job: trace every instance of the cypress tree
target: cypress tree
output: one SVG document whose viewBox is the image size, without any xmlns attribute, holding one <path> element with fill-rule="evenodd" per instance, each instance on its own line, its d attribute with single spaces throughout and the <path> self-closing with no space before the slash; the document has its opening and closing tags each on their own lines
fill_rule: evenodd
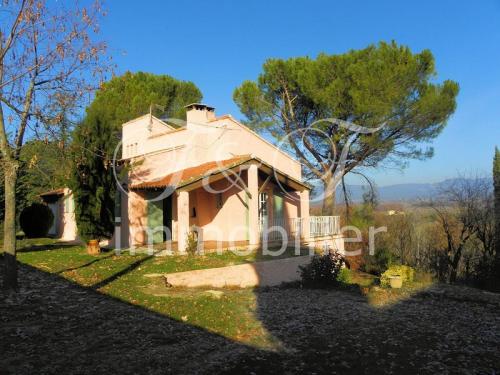
<svg viewBox="0 0 500 375">
<path fill-rule="evenodd" d="M 496 146 L 495 150 L 495 154 L 493 164 L 493 179 L 494 187 L 495 221 L 495 239 L 496 261 L 495 268 L 496 278 L 500 281 L 500 151 Z"/>
<path fill-rule="evenodd" d="M 98 115 L 93 114 L 86 117 L 76 130 L 73 143 L 78 146 L 75 161 L 72 185 L 75 201 L 75 211 L 79 235 L 83 240 L 108 238 L 112 237 L 114 226 L 114 198 L 116 191 L 112 167 L 112 160 L 108 150 L 114 135 L 111 127 L 107 126 Z"/>
<path fill-rule="evenodd" d="M 123 75 L 112 79 L 103 85 L 86 111 L 85 119 L 75 128 L 73 147 L 75 166 L 70 186 L 74 192 L 76 217 L 79 235 L 84 239 L 98 239 L 111 237 L 114 230 L 114 210 L 117 188 L 113 170 L 113 154 L 121 135 L 121 124 L 148 113 L 152 104 L 162 108 L 161 113 L 155 112 L 158 116 L 185 118 L 185 105 L 202 100 L 202 95 L 198 88 L 191 82 L 180 81 L 166 75 L 155 75 L 141 72 L 135 73 L 128 72 Z"/>
</svg>

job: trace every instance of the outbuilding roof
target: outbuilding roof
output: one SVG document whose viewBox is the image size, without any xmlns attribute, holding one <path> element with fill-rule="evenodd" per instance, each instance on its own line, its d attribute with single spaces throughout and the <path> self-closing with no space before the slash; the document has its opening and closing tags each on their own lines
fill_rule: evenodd
<svg viewBox="0 0 500 375">
<path fill-rule="evenodd" d="M 65 193 L 65 188 L 61 188 L 57 189 L 45 192 L 40 194 L 39 196 L 42 197 L 57 196 L 64 195 Z"/>
</svg>

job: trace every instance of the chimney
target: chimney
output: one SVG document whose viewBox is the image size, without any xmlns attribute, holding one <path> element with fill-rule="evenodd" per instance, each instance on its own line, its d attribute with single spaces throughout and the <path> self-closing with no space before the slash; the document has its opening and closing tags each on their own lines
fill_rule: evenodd
<svg viewBox="0 0 500 375">
<path fill-rule="evenodd" d="M 185 106 L 186 110 L 186 121 L 189 123 L 204 124 L 211 120 L 215 119 L 215 108 L 204 104 L 198 103 L 193 103 Z"/>
</svg>

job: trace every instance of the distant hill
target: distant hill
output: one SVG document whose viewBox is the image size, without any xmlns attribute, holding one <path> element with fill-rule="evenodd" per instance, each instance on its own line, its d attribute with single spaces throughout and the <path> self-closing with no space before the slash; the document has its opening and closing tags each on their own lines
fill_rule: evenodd
<svg viewBox="0 0 500 375">
<path fill-rule="evenodd" d="M 461 180 L 458 178 L 453 179 L 449 179 L 436 183 L 414 183 L 398 184 L 383 186 L 376 186 L 380 202 L 415 201 L 419 199 L 427 199 L 436 195 L 438 189 L 444 186 L 454 184 Z M 365 185 L 347 185 L 352 202 L 358 202 L 362 201 L 362 196 L 366 188 Z M 341 203 L 344 200 L 342 190 L 338 189 L 336 200 Z M 488 180 L 492 182 L 491 178 L 487 178 Z"/>
</svg>

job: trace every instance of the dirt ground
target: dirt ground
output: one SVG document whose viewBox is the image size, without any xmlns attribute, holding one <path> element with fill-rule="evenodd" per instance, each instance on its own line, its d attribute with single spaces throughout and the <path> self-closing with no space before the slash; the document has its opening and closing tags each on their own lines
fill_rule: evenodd
<svg viewBox="0 0 500 375">
<path fill-rule="evenodd" d="M 396 304 L 380 308 L 374 307 L 361 295 L 345 291 L 290 288 L 271 288 L 256 290 L 258 318 L 279 344 L 277 350 L 263 350 L 239 343 L 207 331 L 73 284 L 59 277 L 22 265 L 19 273 L 24 287 L 16 297 L 0 295 L 0 374 L 169 374 L 262 373 L 413 374 L 500 374 L 500 295 L 463 287 L 439 285 Z"/>
</svg>

